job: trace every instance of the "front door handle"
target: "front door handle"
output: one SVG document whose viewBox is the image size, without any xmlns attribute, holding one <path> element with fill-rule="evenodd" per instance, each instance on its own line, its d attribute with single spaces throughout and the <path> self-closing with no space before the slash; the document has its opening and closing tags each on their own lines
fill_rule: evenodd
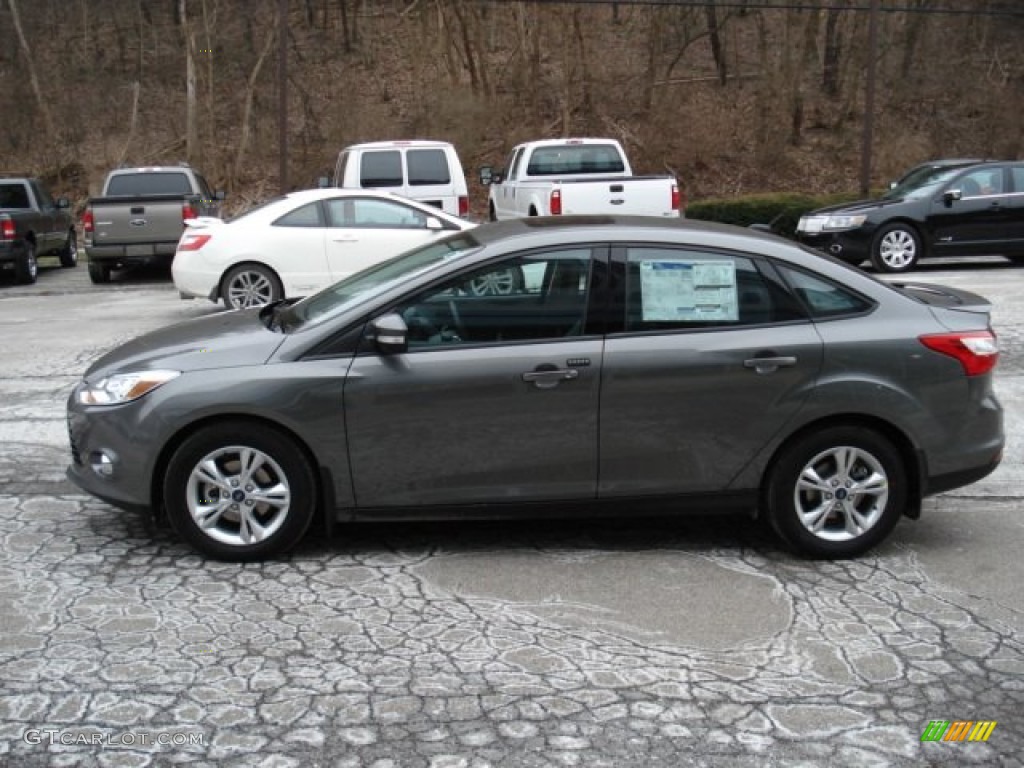
<svg viewBox="0 0 1024 768">
<path fill-rule="evenodd" d="M 575 369 L 562 369 L 552 368 L 550 369 L 540 369 L 523 373 L 521 378 L 525 382 L 532 383 L 539 388 L 552 388 L 558 385 L 562 380 L 572 380 L 578 378 L 580 372 Z"/>
<path fill-rule="evenodd" d="M 333 238 L 333 241 L 339 243 L 353 243 L 358 242 L 358 237 L 354 236 L 345 236 Z"/>
<path fill-rule="evenodd" d="M 794 356 L 767 356 L 750 358 L 744 361 L 744 367 L 754 369 L 756 373 L 761 374 L 773 373 L 781 367 L 791 367 L 797 364 L 797 358 Z"/>
</svg>

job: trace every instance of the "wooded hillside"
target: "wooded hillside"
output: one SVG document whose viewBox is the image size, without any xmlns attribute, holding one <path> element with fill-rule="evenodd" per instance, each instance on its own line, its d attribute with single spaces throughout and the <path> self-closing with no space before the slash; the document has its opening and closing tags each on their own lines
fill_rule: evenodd
<svg viewBox="0 0 1024 768">
<path fill-rule="evenodd" d="M 611 135 L 624 142 L 640 172 L 676 172 L 690 198 L 763 191 L 832 191 L 856 189 L 859 169 L 871 0 L 594 2 L 559 3 L 469 0 L 289 0 L 287 4 L 288 187 L 309 187 L 348 142 L 430 137 L 456 143 L 470 176 L 475 211 L 482 210 L 486 198 L 473 183 L 477 166 L 486 161 L 501 166 L 509 147 L 522 140 L 565 135 Z M 56 192 L 82 199 L 99 184 L 106 169 L 121 164 L 193 162 L 217 186 L 228 190 L 232 209 L 278 192 L 278 0 L 0 0 L 0 82 L 4 83 L 0 170 L 34 172 L 50 180 Z M 1024 6 L 1005 0 L 879 0 L 876 106 L 872 179 L 877 186 L 920 159 L 949 156 L 1018 157 L 1024 140 Z"/>
</svg>

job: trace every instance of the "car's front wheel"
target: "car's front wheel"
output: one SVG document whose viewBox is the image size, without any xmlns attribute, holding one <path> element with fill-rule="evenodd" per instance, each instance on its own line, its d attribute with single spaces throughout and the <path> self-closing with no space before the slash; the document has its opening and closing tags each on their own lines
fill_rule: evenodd
<svg viewBox="0 0 1024 768">
<path fill-rule="evenodd" d="M 874 240 L 871 255 L 871 262 L 877 270 L 888 273 L 906 272 L 912 270 L 922 255 L 922 245 L 921 238 L 913 227 L 907 224 L 895 223 L 880 229 Z"/>
<path fill-rule="evenodd" d="M 273 271 L 261 264 L 244 264 L 235 267 L 228 272 L 224 279 L 221 292 L 225 304 L 230 310 L 260 306 L 282 299 L 283 291 L 280 281 Z"/>
<path fill-rule="evenodd" d="M 172 456 L 165 476 L 163 494 L 168 517 L 175 530 L 198 550 L 214 558 L 235 561 L 252 561 L 280 554 L 295 545 L 308 529 L 315 512 L 316 486 L 313 472 L 302 451 L 292 438 L 272 427 L 254 422 L 241 421 L 212 425 L 201 429 L 185 440 Z"/>
<path fill-rule="evenodd" d="M 863 553 L 883 540 L 897 523 L 906 505 L 908 496 L 906 468 L 898 451 L 889 440 L 873 430 L 855 426 L 835 426 L 800 437 L 784 449 L 770 471 L 766 489 L 767 517 L 776 532 L 790 547 L 803 554 L 821 558 L 847 558 Z"/>
</svg>

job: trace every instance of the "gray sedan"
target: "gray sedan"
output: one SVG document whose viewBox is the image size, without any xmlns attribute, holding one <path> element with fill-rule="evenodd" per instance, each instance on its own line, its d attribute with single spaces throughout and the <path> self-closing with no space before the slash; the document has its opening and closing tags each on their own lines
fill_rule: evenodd
<svg viewBox="0 0 1024 768">
<path fill-rule="evenodd" d="M 949 287 L 889 284 L 772 236 L 695 222 L 635 218 L 569 217 L 505 222 L 451 235 L 349 278 L 303 300 L 229 312 L 163 329 L 127 343 L 95 362 L 70 397 L 67 410 L 72 454 L 69 475 L 80 487 L 115 505 L 165 515 L 177 531 L 205 555 L 253 561 L 286 551 L 315 523 L 331 531 L 338 521 L 519 515 L 739 511 L 765 515 L 786 545 L 813 557 L 853 557 L 880 542 L 903 516 L 919 517 L 922 497 L 971 483 L 994 470 L 1003 455 L 1002 410 L 991 388 L 998 351 L 985 299 Z M 472 287 L 512 272 L 515 291 L 483 294 Z"/>
</svg>

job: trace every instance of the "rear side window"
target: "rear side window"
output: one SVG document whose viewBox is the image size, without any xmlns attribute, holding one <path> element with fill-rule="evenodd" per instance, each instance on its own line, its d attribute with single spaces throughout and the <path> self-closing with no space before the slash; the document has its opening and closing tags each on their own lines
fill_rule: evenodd
<svg viewBox="0 0 1024 768">
<path fill-rule="evenodd" d="M 645 246 L 627 249 L 627 285 L 626 332 L 750 326 L 804 319 L 805 315 L 789 293 L 774 280 L 766 278 L 752 259 L 737 255 Z"/>
<path fill-rule="evenodd" d="M 1019 193 L 1024 192 L 1024 167 L 1014 166 L 1010 168 L 1012 176 L 1013 191 Z"/>
<path fill-rule="evenodd" d="M 273 226 L 304 227 L 324 227 L 321 211 L 321 205 L 317 202 L 313 202 L 302 206 L 282 216 L 273 222 Z"/>
<path fill-rule="evenodd" d="M 112 196 L 127 195 L 145 195 L 168 194 L 187 195 L 192 193 L 192 188 L 187 174 L 176 172 L 155 172 L 147 173 L 121 174 L 110 178 L 105 194 Z"/>
<path fill-rule="evenodd" d="M 415 186 L 447 184 L 451 182 L 451 177 L 445 152 L 440 149 L 419 149 L 407 151 L 408 174 L 409 184 Z"/>
<path fill-rule="evenodd" d="M 20 183 L 16 184 L 0 184 L 0 208 L 13 209 L 26 209 L 30 208 L 28 195 L 24 184 Z"/>
<path fill-rule="evenodd" d="M 779 269 L 792 287 L 795 293 L 805 305 L 813 318 L 824 319 L 862 313 L 871 309 L 874 305 L 867 299 L 833 282 L 819 276 L 814 276 L 804 272 L 779 265 Z"/>
<path fill-rule="evenodd" d="M 403 185 L 401 154 L 398 150 L 390 151 L 366 152 L 362 158 L 360 173 L 360 185 L 364 188 L 395 187 Z"/>
</svg>

